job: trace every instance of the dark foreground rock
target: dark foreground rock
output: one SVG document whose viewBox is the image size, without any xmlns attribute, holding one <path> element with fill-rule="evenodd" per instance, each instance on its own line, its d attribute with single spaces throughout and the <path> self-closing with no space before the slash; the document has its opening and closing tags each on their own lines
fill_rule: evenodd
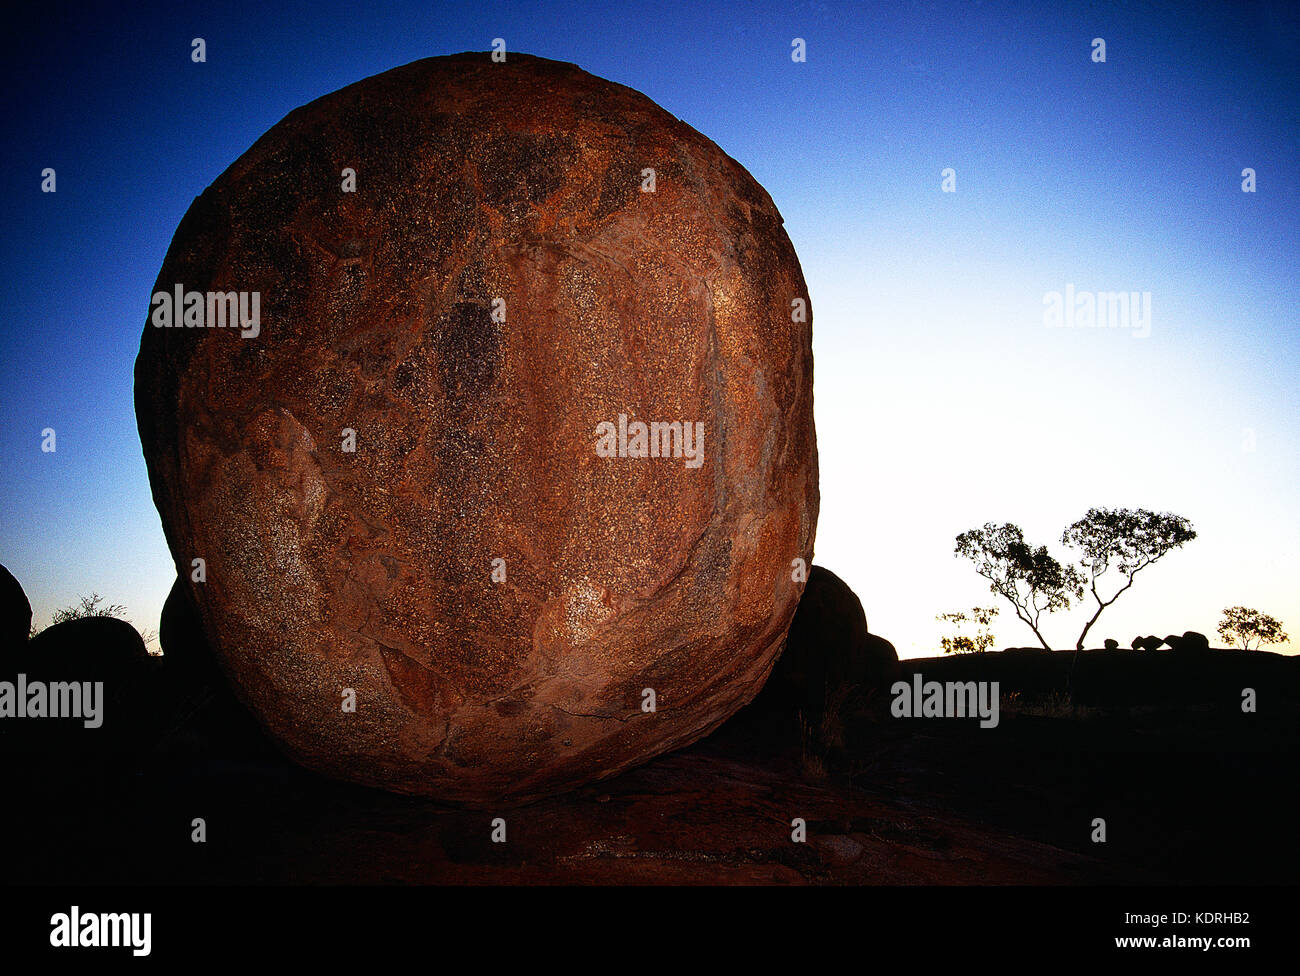
<svg viewBox="0 0 1300 976">
<path fill-rule="evenodd" d="M 69 757 L 23 769 L 6 765 L 16 802 L 0 805 L 0 834 L 23 839 L 6 852 L 5 877 L 10 883 L 75 884 L 105 883 L 646 884 L 1144 884 L 1286 884 L 1300 871 L 1289 806 L 1276 802 L 1293 780 L 1300 733 L 1283 679 L 1300 661 L 1269 654 L 1212 652 L 1232 670 L 1227 680 L 1249 682 L 1270 706 L 1248 715 L 1233 696 L 1201 704 L 1069 709 L 1053 696 L 1010 695 L 1019 668 L 1059 660 L 1062 679 L 1073 652 L 1017 659 L 994 654 L 900 662 L 900 670 L 942 680 L 968 675 L 1009 681 L 997 727 L 982 728 L 977 720 L 892 719 L 852 750 L 848 770 L 809 783 L 796 747 L 772 756 L 738 722 L 730 722 L 707 740 L 603 782 L 521 807 L 471 811 L 329 781 L 282 759 L 162 757 L 139 768 Z M 1179 665 L 1177 656 L 1093 651 L 1079 656 L 1144 668 Z M 1110 829 L 1106 845 L 1091 842 L 1091 820 L 1102 809 Z M 190 841 L 195 817 L 205 820 L 207 843 Z M 507 842 L 492 843 L 493 820 L 503 819 Z M 795 819 L 807 826 L 806 843 L 794 842 Z"/>
<path fill-rule="evenodd" d="M 864 731 L 863 717 L 879 714 L 890 683 L 898 676 L 898 654 L 890 642 L 869 632 L 863 605 L 848 585 L 830 570 L 813 565 L 784 649 L 758 699 L 735 718 L 778 746 L 800 744 L 808 754 L 832 761 L 842 754 L 852 733 Z"/>
<path fill-rule="evenodd" d="M 107 616 L 92 616 L 62 622 L 46 628 L 28 642 L 23 660 L 26 668 L 39 677 L 76 677 L 108 679 L 131 674 L 151 659 L 141 634 L 127 621 Z"/>
<path fill-rule="evenodd" d="M 152 491 L 177 565 L 205 558 L 207 582 L 194 590 L 202 626 L 240 697 L 298 762 L 338 778 L 475 805 L 538 797 L 615 773 L 704 736 L 757 694 L 781 646 L 803 587 L 792 579 L 791 560 L 810 559 L 818 507 L 808 292 L 781 217 L 766 191 L 714 144 L 640 94 L 564 64 L 512 53 L 503 65 L 475 54 L 423 60 L 362 81 L 291 112 L 197 198 L 178 228 L 159 276 L 136 367 L 136 410 Z M 165 327 L 174 291 L 227 294 L 260 295 L 260 325 L 246 329 Z M 342 165 L 356 170 L 356 193 L 340 191 Z"/>
<path fill-rule="evenodd" d="M 32 613 L 30 603 L 20 583 L 4 566 L 0 564 L 0 655 L 17 652 L 27 641 L 31 625 Z"/>
<path fill-rule="evenodd" d="M 1104 884 L 1143 877 L 1130 867 L 1108 866 L 1078 853 L 988 827 L 941 808 L 919 808 L 837 783 L 806 784 L 791 763 L 756 762 L 735 749 L 704 744 L 659 759 L 610 780 L 510 811 L 457 811 L 420 798 L 401 797 L 318 779 L 286 762 L 215 762 L 187 768 L 160 767 L 132 781 L 130 794 L 116 795 L 101 816 L 76 818 L 84 796 L 27 791 L 54 805 L 50 814 L 23 833 L 42 840 L 51 832 L 61 839 L 59 861 L 20 851 L 7 857 L 6 876 L 13 883 L 131 882 L 341 884 Z M 205 818 L 207 843 L 190 842 L 195 816 Z M 502 817 L 506 843 L 492 842 L 495 817 Z M 792 840 L 795 819 L 806 824 L 806 841 Z M 0 812 L 0 826 L 26 810 Z"/>
<path fill-rule="evenodd" d="M 159 661 L 149 655 L 141 635 L 130 623 L 113 617 L 97 616 L 66 621 L 47 628 L 28 641 L 20 654 L 11 656 L 0 678 L 11 703 L 6 709 L 4 749 L 19 752 L 74 754 L 80 753 L 137 752 L 148 747 L 165 722 L 169 703 L 163 688 Z"/>
<path fill-rule="evenodd" d="M 163 654 L 161 662 L 168 697 L 173 709 L 170 722 L 156 748 L 173 755 L 233 761 L 270 757 L 275 751 L 273 742 L 267 737 L 251 712 L 235 695 L 207 638 L 188 584 L 178 577 L 165 601 L 160 620 L 159 641 Z"/>
<path fill-rule="evenodd" d="M 173 584 L 161 612 L 159 630 L 159 641 L 167 671 L 176 676 L 177 681 L 187 681 L 199 685 L 213 686 L 224 681 L 216 655 L 209 645 L 198 612 L 187 583 L 178 578 Z"/>
</svg>

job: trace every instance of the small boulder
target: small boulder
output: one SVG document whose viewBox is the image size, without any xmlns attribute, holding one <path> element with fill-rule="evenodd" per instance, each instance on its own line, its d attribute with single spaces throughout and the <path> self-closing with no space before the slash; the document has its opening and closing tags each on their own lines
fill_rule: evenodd
<svg viewBox="0 0 1300 976">
<path fill-rule="evenodd" d="M 1119 646 L 1118 641 L 1111 639 L 1106 639 L 1104 642 L 1104 646 L 1106 650 L 1117 650 Z"/>
<path fill-rule="evenodd" d="M 1144 650 L 1153 651 L 1163 645 L 1165 641 L 1153 635 L 1149 635 L 1141 639 L 1139 646 Z"/>
</svg>

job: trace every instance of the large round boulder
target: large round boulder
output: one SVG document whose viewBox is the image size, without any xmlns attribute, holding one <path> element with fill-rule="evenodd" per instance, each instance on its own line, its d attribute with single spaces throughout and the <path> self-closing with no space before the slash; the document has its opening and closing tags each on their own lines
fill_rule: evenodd
<svg viewBox="0 0 1300 976">
<path fill-rule="evenodd" d="M 797 258 L 769 195 L 717 146 L 640 94 L 565 64 L 512 53 L 500 64 L 485 54 L 426 59 L 359 82 L 288 114 L 193 202 L 175 235 L 158 278 L 136 366 L 136 413 L 155 500 L 178 570 L 188 574 L 201 558 L 206 580 L 193 586 L 202 626 L 238 693 L 290 755 L 309 767 L 349 780 L 471 804 L 530 799 L 608 775 L 704 736 L 757 693 L 779 651 L 800 595 L 791 560 L 810 560 L 818 506 L 809 301 Z"/>
</svg>

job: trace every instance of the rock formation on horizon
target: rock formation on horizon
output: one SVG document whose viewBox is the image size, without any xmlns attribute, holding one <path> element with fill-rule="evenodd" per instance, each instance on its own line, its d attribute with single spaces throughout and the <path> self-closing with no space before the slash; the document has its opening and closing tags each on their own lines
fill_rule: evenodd
<svg viewBox="0 0 1300 976">
<path fill-rule="evenodd" d="M 1167 636 L 1164 641 L 1171 649 L 1182 654 L 1195 654 L 1208 652 L 1210 648 L 1208 639 L 1205 635 L 1198 632 L 1186 631 L 1182 636 L 1172 635 Z"/>
<path fill-rule="evenodd" d="M 136 366 L 136 412 L 152 488 L 178 572 L 202 558 L 206 581 L 193 586 L 204 631 L 241 697 L 285 750 L 304 765 L 342 779 L 475 805 L 543 796 L 612 774 L 704 736 L 758 693 L 783 642 L 801 592 L 791 562 L 811 560 L 818 505 L 809 297 L 796 256 L 769 194 L 713 143 L 638 93 L 562 63 L 511 53 L 503 64 L 479 54 L 427 59 L 364 80 L 289 113 L 194 201 L 177 231 L 159 275 Z M 261 302 L 255 327 L 209 327 L 225 293 Z M 654 454 L 638 426 L 655 423 Z"/>
</svg>

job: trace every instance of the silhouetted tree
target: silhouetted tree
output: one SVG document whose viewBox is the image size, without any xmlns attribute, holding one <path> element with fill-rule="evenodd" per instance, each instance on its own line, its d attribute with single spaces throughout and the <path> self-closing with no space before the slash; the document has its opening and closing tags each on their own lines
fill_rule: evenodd
<svg viewBox="0 0 1300 976">
<path fill-rule="evenodd" d="M 1289 640 L 1288 635 L 1283 631 L 1281 622 L 1271 616 L 1251 608 L 1237 606 L 1223 609 L 1224 616 L 1218 627 L 1218 634 L 1230 645 L 1238 642 L 1243 650 L 1250 650 L 1249 641 L 1254 639 L 1256 644 L 1254 649 L 1258 650 L 1263 644 L 1283 643 Z"/>
<path fill-rule="evenodd" d="M 1067 528 L 1062 537 L 1063 544 L 1080 550 L 1084 581 L 1097 603 L 1097 610 L 1083 628 L 1076 645 L 1076 651 L 1082 650 L 1086 636 L 1105 608 L 1113 604 L 1120 595 L 1132 586 L 1136 574 L 1174 549 L 1195 538 L 1197 534 L 1189 521 L 1181 516 L 1138 509 L 1091 508 L 1084 517 Z M 1108 598 L 1103 598 L 1098 589 L 1098 581 L 1113 566 L 1126 581 Z"/>
<path fill-rule="evenodd" d="M 1073 567 L 1064 568 L 1042 545 L 1036 549 L 1025 542 L 1022 529 L 1010 523 L 999 526 L 987 522 L 983 528 L 970 530 L 957 536 L 955 554 L 974 561 L 976 572 L 990 581 L 990 590 L 1011 602 L 1018 618 L 1027 624 L 1045 649 L 1052 650 L 1039 630 L 1040 613 L 1069 608 L 1070 599 L 1082 597 L 1083 579 Z"/>
<path fill-rule="evenodd" d="M 961 634 L 951 637 L 944 636 L 940 639 L 944 654 L 969 653 L 985 653 L 995 640 L 990 628 L 992 617 L 998 614 L 997 607 L 983 608 L 976 607 L 971 610 L 969 615 L 965 612 L 952 612 L 937 615 L 935 619 L 948 622 L 959 628 L 968 623 L 974 622 L 979 628 L 973 637 Z"/>
</svg>

